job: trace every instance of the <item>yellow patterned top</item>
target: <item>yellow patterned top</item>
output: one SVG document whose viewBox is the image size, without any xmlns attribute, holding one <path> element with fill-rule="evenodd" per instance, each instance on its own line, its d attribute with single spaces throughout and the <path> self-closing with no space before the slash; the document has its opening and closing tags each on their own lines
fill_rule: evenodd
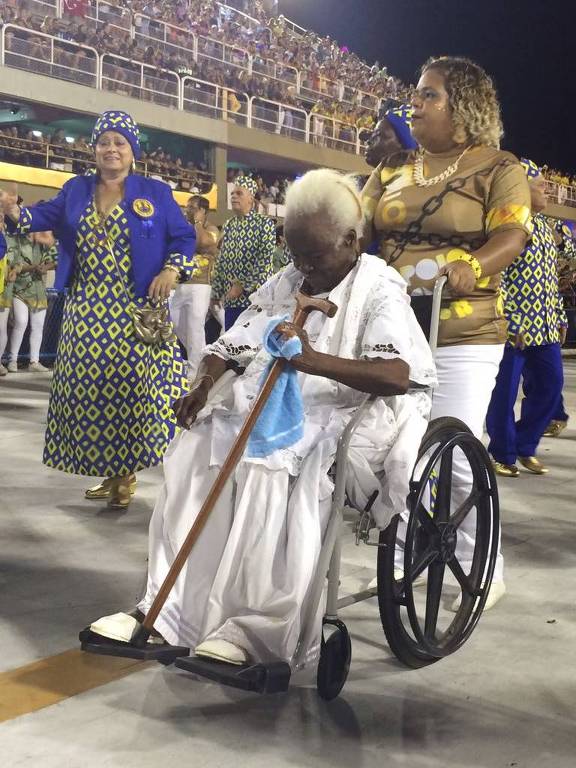
<svg viewBox="0 0 576 768">
<path fill-rule="evenodd" d="M 473 147 L 460 161 L 457 172 L 448 179 L 429 187 L 416 187 L 413 175 L 414 152 L 402 152 L 390 157 L 373 172 L 363 191 L 363 202 L 367 219 L 372 222 L 382 257 L 399 271 L 408 283 L 410 294 L 419 295 L 431 293 L 440 268 L 465 253 L 472 253 L 483 245 L 496 233 L 511 229 L 520 229 L 530 235 L 530 193 L 524 172 L 518 160 L 513 155 L 487 147 Z M 506 323 L 499 291 L 500 275 L 479 279 L 472 295 L 443 302 L 439 339 L 440 345 L 504 343 L 506 337 Z M 425 162 L 425 176 L 429 178 L 441 173 L 461 152 L 434 156 Z"/>
</svg>

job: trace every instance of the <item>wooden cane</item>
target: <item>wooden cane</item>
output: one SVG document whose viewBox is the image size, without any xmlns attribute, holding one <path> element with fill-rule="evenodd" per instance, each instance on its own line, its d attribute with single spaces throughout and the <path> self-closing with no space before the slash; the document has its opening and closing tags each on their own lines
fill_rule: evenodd
<svg viewBox="0 0 576 768">
<path fill-rule="evenodd" d="M 275 385 L 287 362 L 281 357 L 274 362 L 258 396 L 255 401 L 245 422 L 242 427 L 187 536 L 164 580 L 144 620 L 132 637 L 132 644 L 141 647 L 145 645 L 152 631 L 154 624 L 214 507 L 226 483 L 240 460 L 251 432 Z M 310 311 L 319 311 L 331 318 L 337 311 L 337 306 L 328 300 L 314 298 L 299 292 L 296 297 L 297 306 L 292 322 L 302 329 Z"/>
</svg>

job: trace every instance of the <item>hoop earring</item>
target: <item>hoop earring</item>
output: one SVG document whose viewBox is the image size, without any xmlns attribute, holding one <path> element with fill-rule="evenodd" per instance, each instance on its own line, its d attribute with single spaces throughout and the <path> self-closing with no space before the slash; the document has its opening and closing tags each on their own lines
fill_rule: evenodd
<svg viewBox="0 0 576 768">
<path fill-rule="evenodd" d="M 131 172 L 134 173 L 136 172 L 136 162 L 134 158 L 132 161 L 131 168 Z"/>
<path fill-rule="evenodd" d="M 462 126 L 458 126 L 454 132 L 453 137 L 454 142 L 460 145 L 465 143 L 468 139 L 467 132 Z"/>
</svg>

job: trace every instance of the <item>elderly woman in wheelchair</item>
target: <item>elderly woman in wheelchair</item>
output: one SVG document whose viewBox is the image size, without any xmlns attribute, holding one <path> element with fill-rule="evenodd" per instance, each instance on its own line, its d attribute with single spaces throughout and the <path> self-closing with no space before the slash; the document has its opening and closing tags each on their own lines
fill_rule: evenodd
<svg viewBox="0 0 576 768">
<path fill-rule="evenodd" d="M 372 529 L 379 528 L 378 573 L 382 587 L 363 591 L 357 599 L 378 595 L 387 636 L 395 653 L 412 667 L 432 662 L 461 645 L 479 615 L 490 568 L 487 543 L 471 574 L 456 574 L 463 593 L 462 609 L 446 630 L 435 631 L 445 565 L 452 563 L 457 526 L 451 517 L 478 509 L 487 481 L 485 461 L 463 424 L 441 423 L 420 450 L 427 427 L 435 369 L 430 348 L 409 303 L 403 279 L 379 258 L 360 253 L 359 238 L 364 221 L 355 180 L 329 170 L 316 170 L 294 183 L 288 193 L 285 233 L 294 261 L 251 296 L 251 304 L 229 331 L 208 347 L 191 392 L 175 405 L 182 430 L 170 446 L 164 461 L 165 482 L 151 519 L 147 591 L 136 612 L 106 616 L 91 624 L 91 637 L 107 637 L 120 644 L 128 642 L 151 605 L 253 403 L 271 358 L 261 341 L 273 318 L 280 341 L 299 336 L 302 350 L 286 363 L 302 392 L 303 422 L 292 441 L 279 439 L 271 452 L 246 451 L 226 485 L 153 626 L 160 642 L 191 649 L 194 656 L 176 664 L 229 684 L 265 691 L 285 688 L 237 682 L 241 671 L 278 664 L 292 670 L 320 658 L 319 686 L 326 699 L 338 694 L 349 665 L 349 641 L 343 624 L 337 620 L 338 532 L 347 502 L 365 511 L 356 538 L 370 543 Z M 450 463 L 453 450 L 463 451 L 479 467 L 466 509 L 450 510 Z M 293 313 L 298 292 L 329 300 L 339 307 L 334 317 L 312 312 L 303 329 L 283 319 Z M 412 511 L 403 515 L 404 572 L 394 567 L 398 514 L 406 509 L 408 495 Z M 427 606 L 433 617 L 420 620 L 414 582 L 428 574 Z M 322 627 L 323 594 L 329 569 L 327 621 L 333 625 L 327 640 Z"/>
</svg>

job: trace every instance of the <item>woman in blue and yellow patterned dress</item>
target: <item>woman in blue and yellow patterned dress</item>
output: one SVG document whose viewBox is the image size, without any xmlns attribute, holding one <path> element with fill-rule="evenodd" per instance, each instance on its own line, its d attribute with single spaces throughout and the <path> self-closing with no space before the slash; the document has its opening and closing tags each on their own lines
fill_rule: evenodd
<svg viewBox="0 0 576 768">
<path fill-rule="evenodd" d="M 139 129 L 128 114 L 112 110 L 99 117 L 92 135 L 97 174 L 72 178 L 54 199 L 29 208 L 18 206 L 14 196 L 3 192 L 2 203 L 10 227 L 20 234 L 48 230 L 54 231 L 62 247 L 56 275 L 56 288 L 68 290 L 48 412 L 44 464 L 66 472 L 106 478 L 103 483 L 87 491 L 87 498 L 108 498 L 110 507 L 128 507 L 137 471 L 160 463 L 175 427 L 171 404 L 187 390 L 182 361 L 175 338 L 167 338 L 156 344 L 144 343 L 136 333 L 132 312 L 148 300 L 166 300 L 178 280 L 188 280 L 194 268 L 195 233 L 174 201 L 170 188 L 161 182 L 140 177 L 131 172 L 140 153 Z"/>
</svg>

